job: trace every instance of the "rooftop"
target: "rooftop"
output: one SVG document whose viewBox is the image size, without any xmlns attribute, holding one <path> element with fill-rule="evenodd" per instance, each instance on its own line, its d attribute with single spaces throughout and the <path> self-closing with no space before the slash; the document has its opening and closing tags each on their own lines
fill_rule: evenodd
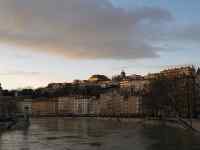
<svg viewBox="0 0 200 150">
<path fill-rule="evenodd" d="M 106 81 L 110 81 L 110 80 L 107 76 L 103 75 L 95 74 L 96 75 L 92 75 L 88 80 L 93 82 Z"/>
</svg>

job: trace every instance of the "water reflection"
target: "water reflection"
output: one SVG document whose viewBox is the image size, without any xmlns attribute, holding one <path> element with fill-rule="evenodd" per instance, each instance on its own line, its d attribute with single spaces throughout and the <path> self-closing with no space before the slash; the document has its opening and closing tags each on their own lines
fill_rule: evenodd
<svg viewBox="0 0 200 150">
<path fill-rule="evenodd" d="M 132 149 L 141 150 L 195 150 L 200 149 L 200 137 L 188 131 L 183 131 L 183 130 L 170 127 L 167 127 L 163 125 L 146 125 L 144 126 L 137 123 L 139 122 L 119 122 L 115 120 L 90 119 L 86 118 L 41 118 L 39 119 L 32 119 L 31 125 L 28 129 L 24 130 L 18 130 L 1 133 L 0 140 L 0 150 L 134 150 Z"/>
<path fill-rule="evenodd" d="M 149 126 L 145 128 L 144 128 L 143 132 L 146 137 L 155 141 L 154 144 L 153 144 L 149 146 L 149 150 L 161 150 L 159 149 L 166 150 L 199 150 L 200 148 L 200 140 L 199 135 L 196 135 L 192 132 L 188 131 L 184 131 L 181 129 L 177 128 L 167 127 L 163 125 L 160 125 L 156 127 L 154 126 Z"/>
</svg>

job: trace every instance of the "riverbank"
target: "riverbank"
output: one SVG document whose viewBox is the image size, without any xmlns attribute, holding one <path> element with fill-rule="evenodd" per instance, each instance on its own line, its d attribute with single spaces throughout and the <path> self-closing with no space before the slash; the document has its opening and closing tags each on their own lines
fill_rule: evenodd
<svg viewBox="0 0 200 150">
<path fill-rule="evenodd" d="M 144 118 L 144 117 L 143 115 L 135 114 L 119 115 L 104 115 L 88 114 L 34 114 L 30 116 L 34 118 L 43 117 L 93 117 L 98 118 L 96 117 L 107 118 Z"/>
<path fill-rule="evenodd" d="M 145 122 L 142 122 L 146 125 L 150 124 L 154 125 L 152 124 L 162 124 L 173 127 L 177 128 L 181 128 L 185 130 L 189 130 L 195 133 L 196 133 L 200 134 L 200 120 L 198 119 L 192 119 L 192 124 L 190 119 L 171 118 L 167 118 L 163 120 L 155 119 L 147 119 L 143 121 Z"/>
</svg>

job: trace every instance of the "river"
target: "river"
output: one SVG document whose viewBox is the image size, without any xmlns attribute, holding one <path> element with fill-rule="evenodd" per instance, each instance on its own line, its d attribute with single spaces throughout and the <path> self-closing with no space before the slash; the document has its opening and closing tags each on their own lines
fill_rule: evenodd
<svg viewBox="0 0 200 150">
<path fill-rule="evenodd" d="M 128 122 L 124 122 L 117 120 L 108 120 L 89 118 L 38 118 L 33 120 L 32 118 L 30 127 L 26 129 L 15 130 L 3 132 L 0 133 L 0 150 L 200 150 L 200 136 L 189 131 L 184 130 L 180 128 L 166 126 L 162 124 L 149 124 L 141 125 L 136 121 Z"/>
</svg>

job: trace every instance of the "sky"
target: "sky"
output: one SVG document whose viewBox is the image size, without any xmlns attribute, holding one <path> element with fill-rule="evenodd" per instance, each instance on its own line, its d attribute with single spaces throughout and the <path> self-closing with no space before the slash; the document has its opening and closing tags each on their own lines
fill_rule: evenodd
<svg viewBox="0 0 200 150">
<path fill-rule="evenodd" d="M 45 86 L 51 82 L 70 82 L 76 79 L 86 79 L 93 74 L 104 74 L 110 77 L 120 73 L 122 69 L 129 74 L 145 74 L 159 71 L 163 69 L 190 64 L 197 66 L 200 64 L 200 53 L 199 49 L 200 45 L 200 0 L 169 0 L 165 1 L 161 0 L 55 0 L 0 0 L 0 82 L 4 89 L 13 89 L 29 87 L 35 88 Z"/>
</svg>

